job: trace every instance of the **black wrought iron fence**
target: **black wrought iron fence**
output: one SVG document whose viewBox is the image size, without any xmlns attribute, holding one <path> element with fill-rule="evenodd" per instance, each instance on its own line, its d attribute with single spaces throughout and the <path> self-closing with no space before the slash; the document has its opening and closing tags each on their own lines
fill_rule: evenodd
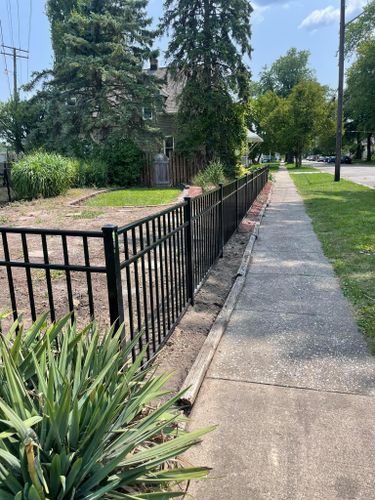
<svg viewBox="0 0 375 500">
<path fill-rule="evenodd" d="M 81 318 L 93 318 L 123 325 L 123 341 L 131 339 L 142 330 L 138 348 L 133 351 L 134 356 L 147 345 L 146 357 L 150 360 L 166 341 L 188 306 L 193 303 L 195 294 L 204 281 L 211 267 L 222 254 L 224 245 L 230 238 L 268 180 L 268 168 L 261 168 L 253 173 L 195 198 L 185 198 L 184 202 L 153 215 L 122 227 L 111 225 L 103 227 L 101 231 L 78 231 L 1 227 L 2 255 L 0 246 L 0 265 L 5 271 L 0 287 L 8 292 L 8 300 L 15 319 L 21 312 L 34 320 L 44 310 L 49 310 L 52 321 L 65 312 L 72 311 L 72 318 L 78 310 Z M 6 309 L 7 301 L 3 299 L 0 303 L 0 309 Z M 29 251 L 31 239 L 33 251 Z"/>
</svg>

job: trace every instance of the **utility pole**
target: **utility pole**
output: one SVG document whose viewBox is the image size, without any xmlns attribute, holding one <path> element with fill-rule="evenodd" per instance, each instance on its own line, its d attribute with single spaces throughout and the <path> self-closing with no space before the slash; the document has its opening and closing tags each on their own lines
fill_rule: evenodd
<svg viewBox="0 0 375 500">
<path fill-rule="evenodd" d="M 337 122 L 336 135 L 336 149 L 335 172 L 334 181 L 339 183 L 341 175 L 341 166 L 342 144 L 342 132 L 343 110 L 344 79 L 344 61 L 345 39 L 345 0 L 341 0 L 340 27 L 339 63 L 339 73 L 338 96 Z"/>
<path fill-rule="evenodd" d="M 1 54 L 12 57 L 13 65 L 13 99 L 14 111 L 15 139 L 15 149 L 17 154 L 22 151 L 22 138 L 19 129 L 17 121 L 18 114 L 17 114 L 19 99 L 18 87 L 17 76 L 17 58 L 28 59 L 29 57 L 29 51 L 23 49 L 5 45 L 1 45 L 2 49 Z"/>
<path fill-rule="evenodd" d="M 1 54 L 12 57 L 13 63 L 13 98 L 15 101 L 18 100 L 18 93 L 17 72 L 17 58 L 29 59 L 29 51 L 19 48 L 9 46 L 5 45 L 1 45 L 2 49 Z M 5 48 L 11 51 L 12 52 L 6 52 Z"/>
</svg>

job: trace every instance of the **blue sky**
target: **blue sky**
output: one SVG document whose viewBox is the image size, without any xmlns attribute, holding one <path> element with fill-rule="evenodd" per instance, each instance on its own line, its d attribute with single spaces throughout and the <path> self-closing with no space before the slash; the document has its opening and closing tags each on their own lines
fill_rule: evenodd
<svg viewBox="0 0 375 500">
<path fill-rule="evenodd" d="M 252 59 L 249 64 L 255 80 L 264 65 L 269 65 L 291 47 L 311 50 L 311 64 L 314 69 L 320 82 L 335 87 L 337 86 L 337 64 L 336 55 L 338 39 L 339 0 L 257 0 L 251 3 L 255 9 L 252 20 L 253 37 L 252 42 L 254 50 Z M 30 58 L 28 63 L 23 60 L 19 61 L 19 83 L 26 83 L 28 73 L 50 67 L 52 60 L 48 21 L 45 15 L 45 0 L 0 0 L 0 16 L 5 44 L 30 48 Z M 5 99 L 9 96 L 8 79 L 5 69 L 4 56 L 0 57 L 0 99 Z M 347 0 L 348 20 L 361 11 L 367 0 Z M 161 14 L 162 0 L 150 0 L 149 7 L 150 15 L 156 20 Z M 7 57 L 9 82 L 12 86 L 11 59 Z M 166 40 L 159 40 L 160 49 L 165 49 Z M 28 40 L 29 33 L 30 6 L 31 6 L 31 16 L 30 45 Z"/>
</svg>

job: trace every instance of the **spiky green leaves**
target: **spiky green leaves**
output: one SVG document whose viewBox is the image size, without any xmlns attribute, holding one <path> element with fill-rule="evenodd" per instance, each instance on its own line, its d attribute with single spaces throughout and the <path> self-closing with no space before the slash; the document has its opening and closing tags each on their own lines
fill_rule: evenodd
<svg viewBox="0 0 375 500">
<path fill-rule="evenodd" d="M 206 470 L 198 468 L 186 469 L 179 466 L 175 458 L 201 439 L 207 429 L 189 433 L 179 430 L 178 425 L 181 418 L 174 408 L 178 395 L 158 407 L 154 404 L 165 392 L 164 388 L 168 375 L 153 377 L 149 370 L 139 370 L 143 352 L 134 364 L 130 364 L 130 353 L 137 340 L 120 349 L 120 332 L 110 332 L 104 337 L 91 325 L 81 332 L 65 318 L 47 329 L 44 317 L 28 330 L 21 328 L 0 337 L 0 497 L 25 499 L 116 498 L 170 498 L 181 494 L 170 490 L 170 484 L 206 476 Z"/>
</svg>

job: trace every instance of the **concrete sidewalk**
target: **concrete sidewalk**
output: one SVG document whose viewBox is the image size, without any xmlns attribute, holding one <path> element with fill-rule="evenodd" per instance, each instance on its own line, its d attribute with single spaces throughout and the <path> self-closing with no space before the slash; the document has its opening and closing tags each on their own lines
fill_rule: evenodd
<svg viewBox="0 0 375 500">
<path fill-rule="evenodd" d="M 267 210 L 245 284 L 225 334 L 220 344 L 192 412 L 192 429 L 218 423 L 218 429 L 205 438 L 203 444 L 194 450 L 189 457 L 194 464 L 208 465 L 213 468 L 209 481 L 192 483 L 189 491 L 197 500 L 308 499 L 375 499 L 375 364 L 354 322 L 350 305 L 343 296 L 330 264 L 324 256 L 302 202 L 287 171 L 278 172 L 270 208 Z"/>
</svg>

